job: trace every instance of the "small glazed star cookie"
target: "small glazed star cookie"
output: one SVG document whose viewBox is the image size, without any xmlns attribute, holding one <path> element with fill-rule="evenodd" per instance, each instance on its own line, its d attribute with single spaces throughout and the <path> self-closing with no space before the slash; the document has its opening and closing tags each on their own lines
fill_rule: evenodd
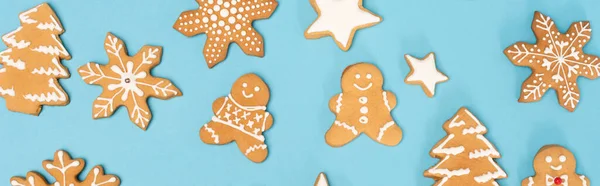
<svg viewBox="0 0 600 186">
<path fill-rule="evenodd" d="M 579 175 L 575 173 L 576 167 L 576 160 L 572 152 L 562 146 L 556 145 L 546 145 L 540 149 L 534 159 L 533 163 L 535 172 L 535 176 L 526 178 L 522 182 L 522 186 L 590 186 L 590 181 L 585 175 Z"/>
<path fill-rule="evenodd" d="M 318 176 L 314 184 L 314 186 L 329 186 L 328 181 L 326 176 L 322 171 Z"/>
<path fill-rule="evenodd" d="M 105 42 L 105 49 L 109 57 L 109 61 L 107 65 L 102 65 L 92 62 L 80 67 L 78 71 L 84 81 L 89 84 L 99 85 L 103 87 L 103 91 L 99 97 L 93 102 L 93 119 L 110 117 L 118 106 L 124 106 L 128 109 L 130 120 L 143 130 L 146 130 L 151 119 L 151 113 L 147 103 L 148 97 L 154 97 L 165 100 L 173 97 L 182 95 L 179 89 L 172 84 L 170 80 L 151 76 L 150 70 L 161 62 L 162 48 L 154 46 L 145 46 L 134 56 L 128 56 L 124 43 L 118 38 L 110 33 L 108 33 Z"/>
<path fill-rule="evenodd" d="M 422 59 L 418 59 L 414 57 L 407 54 L 406 53 L 405 58 L 411 70 L 405 80 L 405 83 L 410 84 L 416 85 L 420 85 L 425 92 L 428 97 L 433 97 L 435 93 L 436 84 L 447 81 L 448 77 L 436 68 L 435 57 L 435 53 L 429 53 L 426 57 Z"/>
<path fill-rule="evenodd" d="M 583 48 L 591 38 L 591 27 L 588 21 L 577 22 L 573 23 L 564 35 L 560 32 L 551 18 L 539 12 L 535 12 L 532 29 L 537 39 L 536 44 L 531 44 L 523 42 L 518 42 L 507 48 L 503 51 L 513 64 L 519 66 L 525 66 L 531 68 L 532 73 L 528 79 L 524 81 L 520 97 L 518 102 L 532 102 L 539 101 L 549 88 L 555 89 L 557 94 L 560 105 L 573 113 L 580 100 L 580 92 L 577 83 L 578 76 L 582 76 L 590 79 L 594 79 L 598 77 L 600 72 L 600 61 L 597 56 L 591 55 L 584 53 Z"/>
<path fill-rule="evenodd" d="M 186 36 L 191 37 L 203 33 L 207 34 L 207 40 L 203 52 L 207 64 L 210 69 L 224 60 L 228 53 L 228 48 L 231 42 L 237 43 L 245 54 L 260 57 L 264 57 L 264 42 L 262 37 L 252 26 L 252 21 L 269 18 L 278 6 L 278 2 L 274 0 L 196 0 L 200 7 L 195 10 L 186 11 L 182 13 L 174 25 L 174 29 Z"/>
<path fill-rule="evenodd" d="M 256 163 L 264 162 L 268 154 L 268 150 L 263 133 L 271 127 L 273 123 L 273 117 L 266 109 L 270 96 L 269 87 L 260 77 L 255 74 L 246 74 L 237 79 L 233 85 L 230 94 L 226 97 L 221 97 L 215 100 L 212 107 L 214 114 L 211 121 L 204 125 L 200 130 L 200 138 L 204 143 L 221 145 L 230 143 L 236 141 L 239 149 L 247 158 Z"/>
<path fill-rule="evenodd" d="M 396 124 L 391 115 L 391 110 L 396 106 L 397 102 L 395 95 L 391 92 L 382 90 L 383 82 L 383 77 L 380 70 L 374 64 L 364 63 L 358 63 L 348 66 L 343 72 L 341 80 L 342 93 L 332 97 L 329 102 L 329 108 L 336 116 L 335 122 L 327 132 L 325 137 L 326 143 L 333 147 L 340 147 L 350 142 L 363 132 L 372 139 L 382 144 L 389 146 L 395 146 L 402 140 L 402 132 L 400 127 Z"/>
<path fill-rule="evenodd" d="M 351 46 L 355 32 L 359 29 L 370 27 L 375 25 L 382 21 L 382 18 L 370 12 L 370 11 L 363 7 L 362 0 L 310 0 L 312 6 L 318 14 L 318 18 L 316 20 L 305 32 L 305 37 L 309 39 L 316 39 L 327 36 L 332 36 L 339 48 L 340 48 L 344 51 L 348 51 Z"/>
</svg>

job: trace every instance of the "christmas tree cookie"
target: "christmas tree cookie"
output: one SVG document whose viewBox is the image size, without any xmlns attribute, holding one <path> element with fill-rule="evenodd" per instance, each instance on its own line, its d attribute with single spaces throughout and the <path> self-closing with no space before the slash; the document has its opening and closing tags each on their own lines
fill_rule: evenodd
<svg viewBox="0 0 600 186">
<path fill-rule="evenodd" d="M 200 138 L 204 143 L 221 145 L 230 143 L 236 141 L 239 149 L 250 160 L 257 163 L 263 162 L 267 158 L 268 151 L 263 133 L 271 127 L 273 123 L 273 117 L 266 109 L 270 96 L 269 87 L 260 77 L 255 74 L 246 74 L 237 79 L 233 85 L 230 94 L 226 97 L 220 97 L 213 102 L 212 108 L 214 115 L 211 121 L 204 125 L 200 130 Z"/>
<path fill-rule="evenodd" d="M 118 177 L 113 175 L 105 175 L 102 166 L 97 166 L 93 167 L 84 180 L 79 180 L 78 178 L 85 166 L 85 162 L 81 159 L 72 159 L 66 151 L 58 150 L 54 156 L 54 160 L 47 160 L 42 163 L 43 167 L 51 176 L 55 178 L 55 182 L 52 184 L 48 183 L 42 175 L 36 172 L 31 172 L 27 173 L 26 177 L 14 177 L 10 179 L 11 186 L 120 186 L 120 181 Z"/>
<path fill-rule="evenodd" d="M 108 33 L 104 44 L 106 53 L 109 57 L 109 61 L 107 65 L 101 65 L 92 62 L 80 67 L 78 71 L 84 81 L 89 84 L 99 85 L 103 87 L 103 91 L 99 97 L 94 101 L 92 110 L 94 119 L 110 117 L 119 106 L 124 106 L 128 109 L 130 120 L 140 128 L 146 131 L 152 115 L 146 100 L 150 97 L 154 97 L 165 100 L 173 97 L 182 95 L 179 89 L 172 84 L 168 79 L 153 77 L 150 72 L 151 69 L 160 63 L 163 48 L 154 46 L 144 46 L 135 56 L 128 56 L 125 44 L 118 38 L 110 33 Z"/>
<path fill-rule="evenodd" d="M 526 178 L 522 182 L 522 186 L 550 186 L 548 185 L 557 186 L 590 186 L 590 181 L 585 175 L 579 175 L 575 173 L 576 167 L 576 160 L 572 152 L 562 146 L 556 145 L 546 145 L 540 149 L 534 159 L 533 165 L 535 172 L 535 176 Z"/>
<path fill-rule="evenodd" d="M 536 43 L 532 44 L 524 42 L 518 42 L 505 49 L 504 53 L 514 65 L 521 66 L 531 67 L 532 73 L 528 79 L 523 82 L 519 102 L 532 102 L 539 101 L 544 94 L 551 88 L 556 91 L 560 105 L 571 112 L 574 111 L 580 100 L 580 93 L 577 82 L 579 76 L 594 79 L 598 77 L 600 72 L 600 61 L 597 56 L 584 53 L 583 48 L 591 38 L 591 27 L 588 21 L 574 22 L 564 35 L 560 32 L 552 19 L 539 12 L 535 12 L 534 19 L 532 23 L 532 29 L 537 39 Z"/>
<path fill-rule="evenodd" d="M 498 185 L 495 180 L 508 177 L 493 159 L 500 158 L 500 154 L 496 149 L 484 136 L 487 131 L 486 127 L 469 111 L 465 108 L 461 108 L 455 115 L 442 126 L 448 135 L 445 138 L 438 142 L 430 152 L 431 156 L 442 160 L 423 174 L 427 177 L 432 178 L 436 181 L 434 186 L 451 185 Z"/>
<path fill-rule="evenodd" d="M 63 58 L 67 60 L 71 59 L 70 55 L 63 45 L 59 36 L 65 31 L 55 13 L 48 4 L 44 3 L 20 14 L 19 17 L 22 26 L 2 37 L 3 42 L 7 45 L 7 49 L 0 52 L 0 97 L 4 97 L 8 110 L 18 112 L 34 115 L 39 115 L 43 105 L 58 106 L 63 106 L 69 104 L 69 98 L 67 94 L 60 85 L 57 79 L 62 78 L 68 78 L 70 75 L 68 71 L 60 62 Z"/>
</svg>

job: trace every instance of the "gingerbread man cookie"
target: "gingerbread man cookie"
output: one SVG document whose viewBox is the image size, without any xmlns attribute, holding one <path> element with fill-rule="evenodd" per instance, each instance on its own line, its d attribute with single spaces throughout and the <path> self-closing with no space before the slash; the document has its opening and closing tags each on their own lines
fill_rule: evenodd
<svg viewBox="0 0 600 186">
<path fill-rule="evenodd" d="M 273 121 L 272 115 L 265 110 L 270 97 L 269 87 L 260 77 L 255 74 L 247 74 L 240 77 L 233 85 L 230 94 L 226 97 L 221 97 L 215 100 L 212 106 L 214 114 L 212 120 L 203 126 L 200 130 L 200 137 L 203 142 L 209 144 L 227 144 L 235 140 L 241 152 L 250 160 L 257 163 L 263 162 L 266 158 L 268 153 L 267 146 L 265 143 L 265 137 L 261 134 L 272 127 Z"/>
<path fill-rule="evenodd" d="M 397 103 L 395 95 L 391 92 L 382 90 L 383 82 L 383 77 L 379 69 L 372 64 L 366 63 L 359 63 L 348 66 L 343 72 L 341 81 L 342 93 L 331 98 L 329 102 L 329 107 L 332 112 L 336 114 L 336 119 L 334 123 L 327 132 L 325 138 L 328 145 L 335 147 L 340 147 L 350 142 L 363 132 L 368 136 L 374 140 L 385 145 L 392 146 L 396 145 L 402 140 L 402 132 L 400 128 L 393 119 L 390 112 L 395 107 Z"/>
<path fill-rule="evenodd" d="M 562 146 L 556 145 L 546 145 L 540 149 L 534 159 L 534 163 L 535 176 L 526 178 L 522 182 L 522 186 L 590 186 L 590 181 L 585 175 L 579 175 L 575 173 L 576 167 L 576 160 L 572 152 Z"/>
</svg>

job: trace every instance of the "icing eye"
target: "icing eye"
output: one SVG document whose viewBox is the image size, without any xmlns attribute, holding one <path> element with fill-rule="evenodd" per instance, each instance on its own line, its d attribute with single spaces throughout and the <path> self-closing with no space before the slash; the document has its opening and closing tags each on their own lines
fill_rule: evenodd
<svg viewBox="0 0 600 186">
<path fill-rule="evenodd" d="M 560 162 L 565 162 L 566 160 L 566 156 L 562 155 L 559 157 Z"/>
<path fill-rule="evenodd" d="M 254 86 L 254 91 L 258 92 L 259 90 L 260 92 L 260 87 L 256 86 L 255 88 Z"/>
<path fill-rule="evenodd" d="M 356 74 L 355 77 L 357 79 L 359 79 L 361 77 L 360 74 Z"/>
<path fill-rule="evenodd" d="M 242 85 L 244 88 L 247 87 L 247 83 L 243 83 Z"/>
<path fill-rule="evenodd" d="M 371 74 L 367 74 L 366 77 L 367 79 L 371 79 L 372 77 L 372 75 Z"/>
<path fill-rule="evenodd" d="M 550 156 L 546 156 L 545 161 L 548 163 L 552 162 L 552 157 Z"/>
</svg>

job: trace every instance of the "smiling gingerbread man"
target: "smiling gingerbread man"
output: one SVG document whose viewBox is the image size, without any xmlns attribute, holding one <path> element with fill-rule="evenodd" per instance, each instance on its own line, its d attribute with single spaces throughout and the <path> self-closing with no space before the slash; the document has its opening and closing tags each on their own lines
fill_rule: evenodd
<svg viewBox="0 0 600 186">
<path fill-rule="evenodd" d="M 340 147 L 350 142 L 363 132 L 372 139 L 384 145 L 393 146 L 398 144 L 402 138 L 402 132 L 400 128 L 394 121 L 390 112 L 396 105 L 397 101 L 395 95 L 391 92 L 382 90 L 383 82 L 383 77 L 379 69 L 374 65 L 367 63 L 357 63 L 346 68 L 343 73 L 341 81 L 342 93 L 331 98 L 329 102 L 329 107 L 332 112 L 336 114 L 336 119 L 334 123 L 327 132 L 325 137 L 328 145 L 335 147 Z"/>
<path fill-rule="evenodd" d="M 266 158 L 268 153 L 267 146 L 265 143 L 265 137 L 261 134 L 270 128 L 274 122 L 271 114 L 265 110 L 270 97 L 269 88 L 263 80 L 255 74 L 246 74 L 236 80 L 232 87 L 230 94 L 226 97 L 221 97 L 214 101 L 212 106 L 214 114 L 212 120 L 203 126 L 200 130 L 200 137 L 203 142 L 209 144 L 227 144 L 235 140 L 241 152 L 250 160 L 257 163 L 263 162 Z"/>
<path fill-rule="evenodd" d="M 532 177 L 525 178 L 522 182 L 522 186 L 590 186 L 590 181 L 585 175 L 579 175 L 575 173 L 576 165 L 576 161 L 574 155 L 567 149 L 558 145 L 548 145 L 541 148 L 534 159 L 534 168 L 536 175 Z"/>
</svg>

